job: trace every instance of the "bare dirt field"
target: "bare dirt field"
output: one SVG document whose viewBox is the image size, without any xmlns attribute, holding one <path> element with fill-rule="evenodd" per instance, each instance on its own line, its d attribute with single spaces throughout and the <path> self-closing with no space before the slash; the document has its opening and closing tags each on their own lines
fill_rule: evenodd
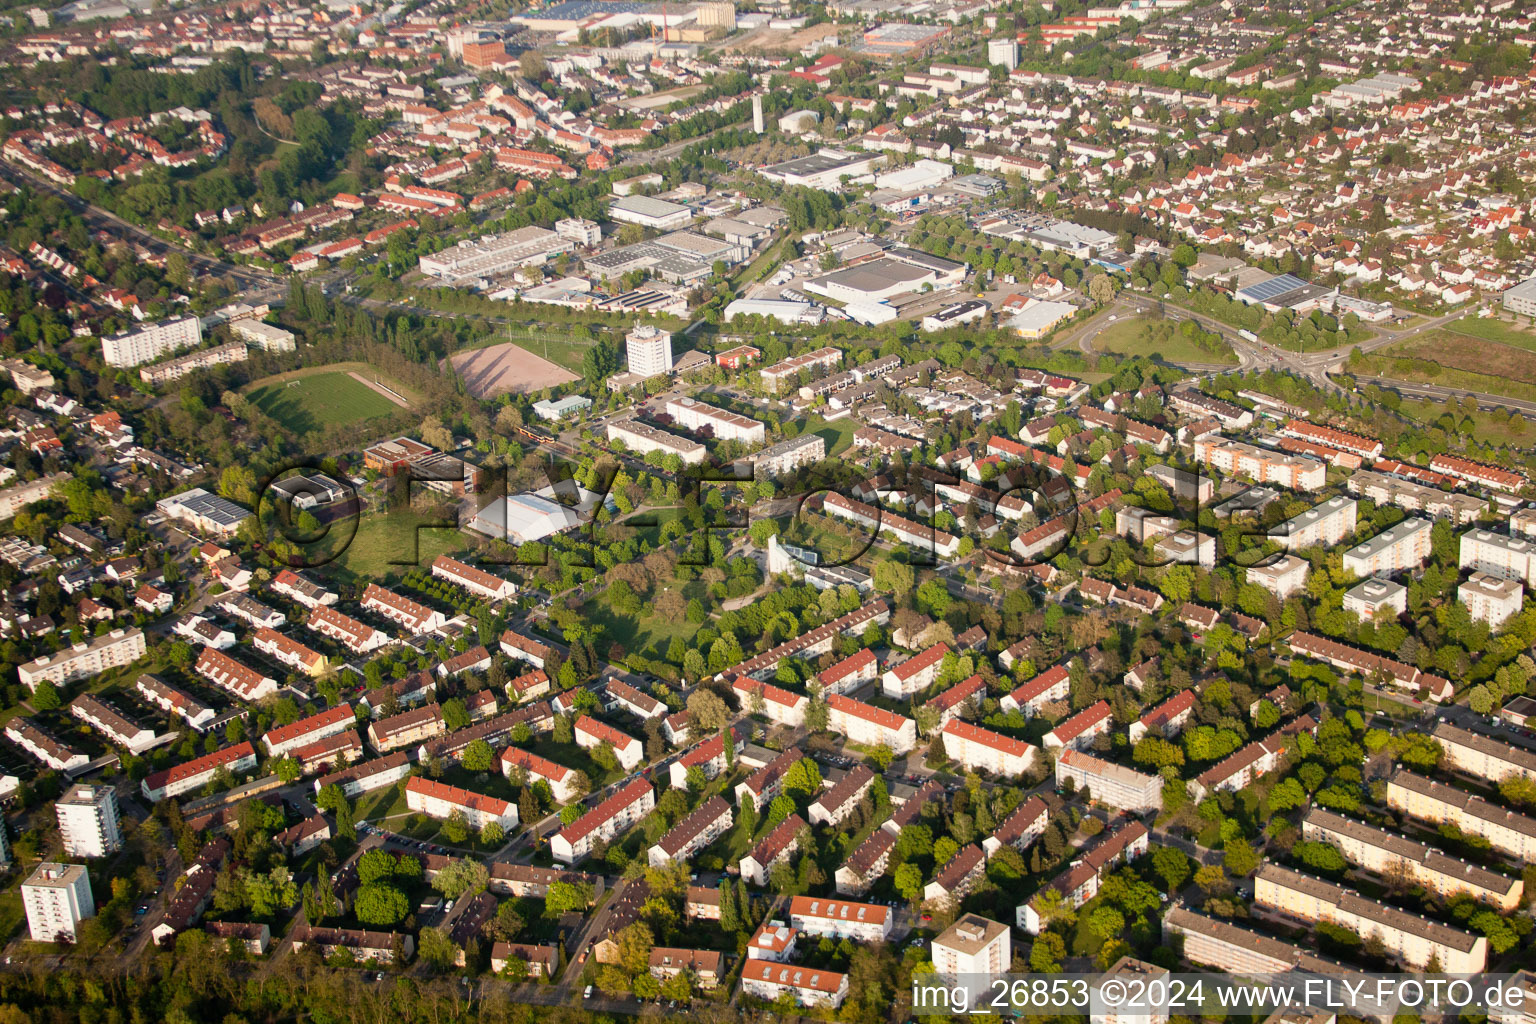
<svg viewBox="0 0 1536 1024">
<path fill-rule="evenodd" d="M 450 357 L 450 361 L 472 395 L 482 399 L 505 393 L 525 394 L 577 380 L 577 375 L 513 343 L 502 343 L 482 348 L 462 352 Z"/>
<path fill-rule="evenodd" d="M 764 27 L 751 32 L 741 39 L 722 48 L 724 53 L 775 52 L 797 52 L 829 35 L 835 38 L 838 32 L 838 26 L 834 24 L 818 24 L 794 31 Z"/>
</svg>

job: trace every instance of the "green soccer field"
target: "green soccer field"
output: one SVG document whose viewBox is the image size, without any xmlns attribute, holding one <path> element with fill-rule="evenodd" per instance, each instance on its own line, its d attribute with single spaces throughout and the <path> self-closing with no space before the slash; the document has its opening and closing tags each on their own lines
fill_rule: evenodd
<svg viewBox="0 0 1536 1024">
<path fill-rule="evenodd" d="M 397 412 L 400 407 L 344 372 L 328 372 L 264 385 L 249 392 L 248 398 L 264 413 L 295 433 L 302 434 L 336 425 L 344 425 Z"/>
</svg>

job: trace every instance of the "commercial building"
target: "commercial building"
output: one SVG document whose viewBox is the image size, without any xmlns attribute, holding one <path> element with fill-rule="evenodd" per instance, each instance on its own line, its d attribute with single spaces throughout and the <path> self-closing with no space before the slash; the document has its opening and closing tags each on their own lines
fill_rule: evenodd
<svg viewBox="0 0 1536 1024">
<path fill-rule="evenodd" d="M 127 368 L 152 361 L 170 353 L 200 344 L 203 338 L 201 321 L 193 314 L 140 325 L 102 338 L 103 361 L 110 366 Z"/>
<path fill-rule="evenodd" d="M 58 686 L 131 663 L 144 655 L 147 649 L 142 629 L 116 629 L 53 654 L 37 658 L 18 667 L 18 677 L 21 683 L 34 693 L 39 682 L 46 681 Z"/>
<path fill-rule="evenodd" d="M 648 196 L 628 195 L 617 198 L 610 204 L 609 215 L 612 220 L 624 223 L 631 223 L 655 230 L 671 230 L 687 226 L 693 220 L 693 211 L 684 205 Z"/>
<path fill-rule="evenodd" d="M 1385 574 L 1416 568 L 1430 557 L 1432 524 L 1429 520 L 1409 517 L 1396 524 L 1374 537 L 1346 551 L 1343 556 L 1343 568 L 1362 577 Z"/>
<path fill-rule="evenodd" d="M 1350 889 L 1285 868 L 1271 861 L 1260 866 L 1254 881 L 1254 900 L 1257 907 L 1313 924 L 1326 921 L 1348 931 L 1378 938 L 1391 956 L 1410 967 L 1421 969 L 1433 961 L 1449 974 L 1476 974 L 1487 966 L 1487 938 L 1444 925 L 1364 897 Z"/>
<path fill-rule="evenodd" d="M 817 153 L 762 167 L 758 172 L 765 178 L 788 185 L 798 185 L 828 191 L 840 191 L 843 186 L 843 179 L 858 179 L 871 174 L 886 161 L 883 154 L 859 153 L 823 147 Z"/>
<path fill-rule="evenodd" d="M 110 786 L 74 785 L 55 803 L 62 845 L 66 854 L 78 858 L 104 857 L 121 849 L 123 845 L 119 806 L 115 790 Z"/>
<path fill-rule="evenodd" d="M 238 504 L 200 488 L 193 489 L 159 500 L 155 509 L 163 515 L 190 525 L 195 530 L 218 539 L 230 538 L 252 513 Z"/>
<path fill-rule="evenodd" d="M 35 942 L 74 944 L 77 940 L 80 922 L 95 915 L 95 906 L 86 869 L 83 865 L 42 862 L 20 887 L 27 917 L 30 937 Z"/>
<path fill-rule="evenodd" d="M 1065 749 L 1058 755 L 1056 766 L 1056 781 L 1059 788 L 1070 779 L 1079 793 L 1088 792 L 1093 800 L 1121 810 L 1137 813 L 1161 809 L 1163 780 L 1160 776 L 1144 774 L 1075 750 Z"/>
<path fill-rule="evenodd" d="M 572 241 L 557 232 L 534 226 L 528 226 L 498 235 L 485 238 L 466 239 L 444 250 L 418 258 L 419 268 L 422 273 L 454 285 L 490 279 L 524 266 L 536 266 L 573 249 Z"/>
<path fill-rule="evenodd" d="M 1404 875 L 1445 899 L 1464 892 L 1507 912 L 1519 904 L 1523 888 L 1522 880 L 1450 856 L 1437 849 L 1409 839 L 1398 833 L 1375 827 L 1314 806 L 1302 819 L 1302 837 L 1307 840 L 1325 842 L 1337 847 L 1348 861 L 1380 876 Z"/>
</svg>

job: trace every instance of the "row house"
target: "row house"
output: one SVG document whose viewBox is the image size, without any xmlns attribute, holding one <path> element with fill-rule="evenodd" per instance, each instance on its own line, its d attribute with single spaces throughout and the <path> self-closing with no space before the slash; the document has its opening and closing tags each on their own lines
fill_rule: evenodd
<svg viewBox="0 0 1536 1024">
<path fill-rule="evenodd" d="M 254 648 L 293 670 L 314 677 L 320 675 L 330 666 L 325 656 L 303 644 L 267 627 L 261 627 L 253 637 Z"/>
<path fill-rule="evenodd" d="M 447 731 L 445 722 L 440 705 L 434 702 L 371 722 L 367 729 L 368 742 L 374 749 L 381 753 L 412 746 L 419 746 L 427 740 L 441 735 Z"/>
<path fill-rule="evenodd" d="M 282 756 L 296 749 L 338 733 L 350 730 L 356 722 L 356 715 L 351 705 L 345 703 L 320 713 L 270 730 L 261 739 L 268 755 L 274 757 Z"/>
<path fill-rule="evenodd" d="M 310 610 L 324 606 L 335 605 L 339 599 L 339 594 L 314 581 L 305 574 L 285 568 L 277 574 L 269 585 L 271 590 Z"/>
<path fill-rule="evenodd" d="M 1248 744 L 1203 773 L 1188 784 L 1190 795 L 1197 801 L 1202 800 L 1209 794 L 1221 791 L 1234 792 L 1243 788 L 1260 776 L 1270 772 L 1281 763 L 1290 746 L 1291 737 L 1298 732 L 1315 730 L 1316 722 L 1309 716 L 1302 716 L 1271 736 Z"/>
<path fill-rule="evenodd" d="M 86 693 L 76 697 L 69 705 L 70 713 L 102 733 L 113 743 L 137 754 L 155 745 L 158 738 L 153 730 L 131 720 L 92 694 Z"/>
<path fill-rule="evenodd" d="M 373 583 L 369 583 L 365 589 L 361 607 L 375 612 L 404 628 L 412 636 L 441 629 L 446 622 L 446 618 L 442 613 Z"/>
<path fill-rule="evenodd" d="M 446 555 L 439 555 L 432 564 L 432 575 L 456 585 L 476 596 L 491 601 L 508 600 L 516 594 L 516 585 L 512 582 Z"/>
<path fill-rule="evenodd" d="M 134 691 L 148 703 L 180 718 L 190 727 L 199 732 L 204 731 L 217 716 L 216 712 L 182 690 L 166 683 L 158 677 L 150 674 L 142 674 L 135 682 Z"/>
<path fill-rule="evenodd" d="M 223 652 L 210 648 L 203 648 L 194 666 L 197 673 L 245 702 L 254 702 L 276 694 L 279 688 L 277 680 L 243 664 Z"/>
</svg>

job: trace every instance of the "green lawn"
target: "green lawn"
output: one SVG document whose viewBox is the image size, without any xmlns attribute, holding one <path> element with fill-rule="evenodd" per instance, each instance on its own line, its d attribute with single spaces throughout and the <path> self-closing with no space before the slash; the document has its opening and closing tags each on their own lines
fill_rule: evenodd
<svg viewBox="0 0 1536 1024">
<path fill-rule="evenodd" d="M 664 658 L 673 637 L 681 637 L 686 641 L 696 633 L 699 627 L 685 618 L 674 620 L 648 614 L 633 616 L 620 614 L 609 604 L 605 591 L 584 604 L 581 611 L 586 621 L 602 627 L 605 642 L 619 642 L 630 653 L 649 653 L 653 657 Z M 684 589 L 684 597 L 690 597 L 703 594 L 700 584 L 689 584 Z"/>
<path fill-rule="evenodd" d="M 406 801 L 403 785 L 399 783 L 361 795 L 354 806 L 354 820 L 378 823 L 381 819 L 410 814 Z"/>
<path fill-rule="evenodd" d="M 1459 334 L 1529 350 L 1536 351 L 1536 332 L 1507 322 L 1495 317 L 1483 318 L 1465 317 L 1446 324 L 1444 330 Z"/>
<path fill-rule="evenodd" d="M 344 524 L 334 527 L 333 534 L 317 544 L 328 544 L 335 555 L 335 564 L 364 580 L 377 580 L 391 573 L 399 574 L 411 565 L 427 565 L 439 555 L 462 550 L 467 544 L 455 525 L 443 527 L 434 525 L 437 520 L 409 509 L 368 514 L 358 521 L 355 534 L 348 541 L 349 528 Z"/>
<path fill-rule="evenodd" d="M 858 422 L 850 415 L 834 421 L 829 421 L 819 416 L 811 417 L 802 429 L 801 434 L 815 433 L 820 435 L 825 441 L 828 456 L 838 455 L 850 448 L 853 443 L 853 435 L 859 427 Z"/>
<path fill-rule="evenodd" d="M 1224 344 L 1216 352 L 1197 345 L 1177 330 L 1166 340 L 1154 341 L 1143 335 L 1143 328 L 1154 321 L 1144 318 L 1131 318 L 1118 321 L 1110 325 L 1094 339 L 1093 346 L 1098 351 L 1136 357 L 1159 357 L 1162 361 L 1204 363 L 1236 363 L 1237 359 L 1230 347 Z"/>
<path fill-rule="evenodd" d="M 350 424 L 400 411 L 401 407 L 344 372 L 337 371 L 317 374 L 264 385 L 251 391 L 248 397 L 260 410 L 294 433 L 303 434 L 333 426 Z"/>
</svg>

